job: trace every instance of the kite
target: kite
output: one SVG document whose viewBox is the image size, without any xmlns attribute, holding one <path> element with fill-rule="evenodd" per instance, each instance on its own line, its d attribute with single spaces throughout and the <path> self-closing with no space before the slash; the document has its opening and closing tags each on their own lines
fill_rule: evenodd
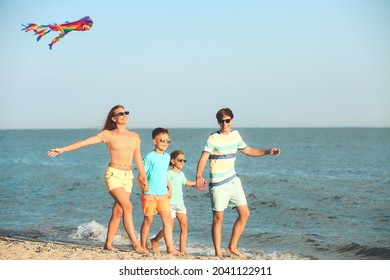
<svg viewBox="0 0 390 280">
<path fill-rule="evenodd" d="M 68 21 L 62 24 L 54 24 L 42 25 L 31 23 L 26 25 L 22 24 L 24 28 L 21 30 L 27 32 L 33 30 L 37 37 L 37 41 L 41 40 L 40 39 L 51 31 L 60 32 L 59 36 L 55 37 L 49 45 L 49 48 L 52 49 L 52 46 L 63 38 L 67 34 L 72 31 L 86 31 L 91 29 L 93 22 L 89 16 L 86 16 L 79 20 L 71 22 Z"/>
</svg>

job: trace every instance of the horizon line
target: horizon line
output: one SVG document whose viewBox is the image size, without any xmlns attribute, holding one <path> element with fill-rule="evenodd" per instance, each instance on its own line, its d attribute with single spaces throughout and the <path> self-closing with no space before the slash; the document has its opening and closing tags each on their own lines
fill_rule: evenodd
<svg viewBox="0 0 390 280">
<path fill-rule="evenodd" d="M 243 126 L 238 126 L 232 129 L 336 129 L 363 128 L 382 128 L 382 129 L 386 128 L 390 128 L 390 126 L 282 126 L 274 127 L 270 126 L 262 127 L 255 126 L 257 127 Z M 99 127 L 85 127 L 83 128 L 0 128 L 0 132 L 2 130 L 103 130 Z M 217 129 L 217 127 L 171 127 L 167 129 Z M 130 130 L 143 129 L 153 129 L 157 127 L 131 127 Z"/>
</svg>

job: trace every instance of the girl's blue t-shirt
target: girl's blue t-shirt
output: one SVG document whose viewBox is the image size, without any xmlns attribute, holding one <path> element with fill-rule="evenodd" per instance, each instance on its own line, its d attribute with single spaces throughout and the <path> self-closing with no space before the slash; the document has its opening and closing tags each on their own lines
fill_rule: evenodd
<svg viewBox="0 0 390 280">
<path fill-rule="evenodd" d="M 168 174 L 168 179 L 172 188 L 172 196 L 170 201 L 171 205 L 184 205 L 183 192 L 183 186 L 186 184 L 187 180 L 184 173 L 182 171 L 178 172 L 175 172 L 171 170 L 169 170 L 167 174 Z"/>
</svg>

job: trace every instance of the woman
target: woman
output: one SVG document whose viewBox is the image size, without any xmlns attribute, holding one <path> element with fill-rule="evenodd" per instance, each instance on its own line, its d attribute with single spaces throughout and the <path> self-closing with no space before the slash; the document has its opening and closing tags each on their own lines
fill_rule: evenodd
<svg viewBox="0 0 390 280">
<path fill-rule="evenodd" d="M 123 215 L 123 221 L 126 232 L 131 241 L 133 249 L 137 252 L 141 253 L 145 252 L 140 245 L 135 234 L 135 232 L 132 215 L 132 205 L 130 201 L 130 197 L 133 183 L 132 164 L 133 157 L 138 169 L 141 183 L 146 186 L 147 182 L 140 149 L 140 138 L 138 134 L 127 129 L 126 127 L 129 112 L 125 110 L 122 105 L 116 105 L 110 111 L 107 116 L 103 130 L 96 135 L 61 148 L 52 149 L 48 151 L 48 156 L 52 157 L 87 146 L 105 142 L 109 150 L 111 159 L 104 176 L 107 190 L 115 201 L 112 210 L 112 215 L 109 222 L 107 236 L 104 248 L 108 250 L 113 250 L 112 243 L 115 235 L 120 223 L 121 216 Z"/>
</svg>

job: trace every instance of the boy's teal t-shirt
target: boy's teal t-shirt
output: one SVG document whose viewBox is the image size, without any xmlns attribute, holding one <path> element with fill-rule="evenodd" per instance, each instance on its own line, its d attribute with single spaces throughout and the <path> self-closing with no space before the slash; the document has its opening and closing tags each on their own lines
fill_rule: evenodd
<svg viewBox="0 0 390 280">
<path fill-rule="evenodd" d="M 169 165 L 170 160 L 170 156 L 168 153 L 160 154 L 154 151 L 153 151 L 146 155 L 143 161 L 147 178 L 149 188 L 149 192 L 145 192 L 145 194 L 152 194 L 163 195 L 168 193 L 167 182 L 167 172 Z"/>
</svg>

